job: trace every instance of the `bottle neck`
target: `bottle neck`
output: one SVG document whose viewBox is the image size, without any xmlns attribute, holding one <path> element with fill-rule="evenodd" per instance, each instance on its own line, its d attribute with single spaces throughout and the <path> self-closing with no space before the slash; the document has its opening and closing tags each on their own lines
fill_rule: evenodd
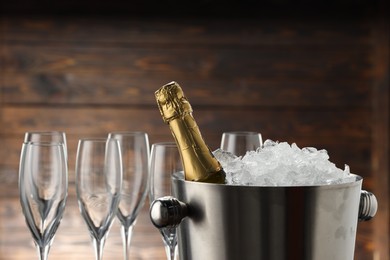
<svg viewBox="0 0 390 260">
<path fill-rule="evenodd" d="M 196 122 L 191 114 L 187 114 L 183 117 L 179 117 L 169 122 L 169 126 L 178 146 L 181 157 L 186 178 L 186 180 L 197 181 L 207 181 L 207 179 L 219 172 L 223 171 L 221 166 L 205 143 L 202 137 Z"/>
</svg>

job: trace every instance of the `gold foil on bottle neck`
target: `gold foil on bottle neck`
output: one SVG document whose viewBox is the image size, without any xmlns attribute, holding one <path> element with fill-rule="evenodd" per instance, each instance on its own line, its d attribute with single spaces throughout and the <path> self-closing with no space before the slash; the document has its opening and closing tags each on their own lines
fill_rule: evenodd
<svg viewBox="0 0 390 260">
<path fill-rule="evenodd" d="M 184 94 L 179 84 L 173 81 L 163 86 L 155 92 L 157 103 L 162 117 L 164 122 L 167 123 L 177 118 L 183 118 L 188 114 L 192 114 L 192 108 L 190 104 Z"/>
</svg>

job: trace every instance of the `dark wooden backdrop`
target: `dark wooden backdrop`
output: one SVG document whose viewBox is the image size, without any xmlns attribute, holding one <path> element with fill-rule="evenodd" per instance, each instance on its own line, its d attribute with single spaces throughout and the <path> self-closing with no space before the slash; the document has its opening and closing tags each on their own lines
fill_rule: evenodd
<svg viewBox="0 0 390 260">
<path fill-rule="evenodd" d="M 139 130 L 148 132 L 151 143 L 172 140 L 168 127 L 162 123 L 154 98 L 154 91 L 165 83 L 175 80 L 181 84 L 195 111 L 194 115 L 206 140 L 212 149 L 218 148 L 223 131 L 240 130 L 260 131 L 265 139 L 295 142 L 301 147 L 310 146 L 328 150 L 331 158 L 340 168 L 350 164 L 351 171 L 364 177 L 363 187 L 377 194 L 380 203 L 378 214 L 371 222 L 359 223 L 356 247 L 356 260 L 389 260 L 389 21 L 385 2 L 375 1 L 345 2 L 306 8 L 281 1 L 262 5 L 247 1 L 237 4 L 219 1 L 202 1 L 185 6 L 176 1 L 170 2 L 173 6 L 148 1 L 123 4 L 118 1 L 78 1 L 34 2 L 19 0 L 2 4 L 0 55 L 1 66 L 0 81 L 0 260 L 34 259 L 35 251 L 20 209 L 17 184 L 19 155 L 24 132 L 38 130 L 59 130 L 67 132 L 69 152 L 69 198 L 64 218 L 58 231 L 50 255 L 52 259 L 93 259 L 93 253 L 86 227 L 78 212 L 74 184 L 74 165 L 77 142 L 80 137 L 104 136 L 114 130 Z M 147 202 L 135 228 L 132 244 L 132 259 L 166 259 L 159 234 L 149 222 Z M 104 259 L 120 259 L 122 255 L 119 226 L 116 222 L 105 246 Z"/>
</svg>

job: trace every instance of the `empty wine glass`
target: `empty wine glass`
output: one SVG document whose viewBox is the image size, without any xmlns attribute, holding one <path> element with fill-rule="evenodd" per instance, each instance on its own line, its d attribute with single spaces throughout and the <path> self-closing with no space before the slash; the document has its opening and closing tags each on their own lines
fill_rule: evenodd
<svg viewBox="0 0 390 260">
<path fill-rule="evenodd" d="M 120 199 L 122 172 L 121 158 L 119 142 L 113 139 L 83 139 L 79 141 L 77 153 L 76 166 L 76 189 L 80 212 L 86 223 L 93 242 L 96 260 L 102 259 L 104 245 L 107 235 L 115 217 Z"/>
<path fill-rule="evenodd" d="M 164 143 L 156 143 L 152 145 L 151 152 L 150 175 L 150 180 L 149 197 L 151 204 L 156 199 L 166 196 L 171 196 L 171 178 L 172 174 L 183 170 L 180 155 L 176 144 L 172 142 L 166 142 Z M 175 259 L 177 244 L 177 236 L 175 227 L 169 227 L 165 228 L 161 228 L 160 232 L 162 236 L 168 260 L 172 260 Z"/>
<path fill-rule="evenodd" d="M 232 132 L 224 132 L 222 136 L 221 143 L 221 149 L 225 151 L 229 152 L 237 156 L 241 156 L 245 155 L 247 151 L 253 151 L 262 146 L 262 137 L 260 133 L 247 131 L 236 131 Z"/>
<path fill-rule="evenodd" d="M 65 206 L 67 196 L 68 178 L 67 164 L 65 154 L 64 145 L 57 143 L 36 143 L 31 142 L 27 143 L 23 143 L 20 161 L 19 176 L 19 188 L 21 205 L 26 222 L 32 234 L 36 247 L 37 247 L 40 260 L 46 260 L 55 234 L 62 218 Z"/>
<path fill-rule="evenodd" d="M 122 168 L 123 172 L 121 198 L 118 209 L 117 216 L 121 223 L 121 231 L 123 243 L 124 255 L 124 259 L 128 260 L 130 255 L 129 252 L 132 233 L 138 214 L 144 204 L 147 192 L 147 188 L 149 175 L 149 146 L 148 135 L 143 132 L 114 132 L 109 134 L 108 138 L 118 140 L 120 145 L 122 158 Z"/>
<path fill-rule="evenodd" d="M 62 143 L 64 146 L 65 156 L 67 159 L 67 146 L 66 135 L 64 132 L 58 131 L 37 131 L 33 132 L 26 132 L 24 138 L 24 143 L 32 142 L 37 143 Z"/>
</svg>

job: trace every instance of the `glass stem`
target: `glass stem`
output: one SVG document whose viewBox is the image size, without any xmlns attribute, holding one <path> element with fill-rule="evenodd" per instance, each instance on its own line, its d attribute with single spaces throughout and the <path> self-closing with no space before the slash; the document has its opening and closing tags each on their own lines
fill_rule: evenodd
<svg viewBox="0 0 390 260">
<path fill-rule="evenodd" d="M 159 230 L 162 236 L 162 240 L 163 240 L 167 257 L 168 260 L 174 260 L 176 255 L 177 241 L 176 228 L 162 228 Z"/>
<path fill-rule="evenodd" d="M 173 245 L 165 244 L 165 249 L 167 257 L 168 260 L 173 260 L 175 259 L 176 247 L 177 246 Z"/>
<path fill-rule="evenodd" d="M 129 260 L 130 258 L 130 245 L 132 234 L 133 229 L 134 225 L 133 224 L 128 227 L 127 227 L 123 225 L 121 226 L 121 230 L 123 245 L 124 258 L 125 260 Z"/>
<path fill-rule="evenodd" d="M 47 260 L 50 247 L 50 245 L 46 245 L 44 246 L 37 246 L 39 257 L 40 260 Z"/>
<path fill-rule="evenodd" d="M 98 260 L 102 260 L 103 250 L 105 242 L 105 237 L 104 237 L 99 240 L 95 238 L 93 238 L 93 244 L 95 251 L 95 259 Z"/>
</svg>

